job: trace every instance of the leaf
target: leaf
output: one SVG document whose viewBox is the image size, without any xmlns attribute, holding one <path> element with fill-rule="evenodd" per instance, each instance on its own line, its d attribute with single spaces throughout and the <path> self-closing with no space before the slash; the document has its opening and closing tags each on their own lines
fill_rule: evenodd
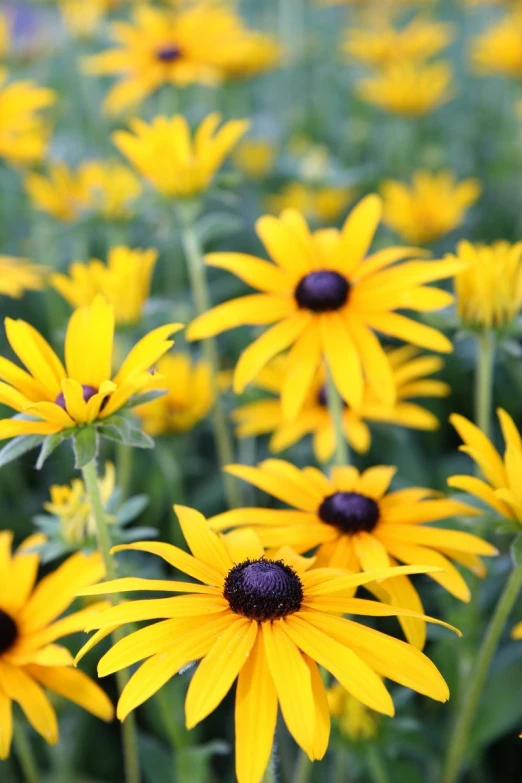
<svg viewBox="0 0 522 783">
<path fill-rule="evenodd" d="M 63 441 L 69 437 L 69 435 L 65 435 L 63 431 L 45 437 L 36 463 L 36 468 L 40 470 L 47 459 Z"/>
<path fill-rule="evenodd" d="M 21 456 L 39 445 L 43 442 L 45 436 L 37 435 L 23 435 L 14 438 L 0 449 L 0 468 L 19 458 Z"/>
<path fill-rule="evenodd" d="M 132 408 L 155 400 L 163 396 L 167 393 L 167 389 L 155 389 L 144 393 L 133 396 L 129 401 L 127 405 L 128 408 Z"/>
<path fill-rule="evenodd" d="M 153 448 L 155 444 L 153 439 L 141 430 L 135 422 L 135 419 L 120 415 L 116 415 L 105 421 L 97 426 L 97 430 L 102 436 L 120 443 L 138 448 Z"/>
<path fill-rule="evenodd" d="M 515 566 L 519 566 L 522 565 L 522 534 L 517 535 L 512 544 L 510 551 L 511 557 Z"/>
<path fill-rule="evenodd" d="M 154 737 L 140 733 L 139 736 L 139 753 L 142 763 L 142 767 L 146 783 L 172 783 L 173 780 L 172 769 L 174 762 L 171 753 L 167 750 L 163 744 Z"/>
<path fill-rule="evenodd" d="M 180 748 L 175 757 L 175 761 L 176 779 L 177 783 L 194 783 L 194 781 L 205 781 L 209 780 L 209 767 L 211 757 L 216 754 L 223 755 L 230 753 L 230 747 L 228 743 L 216 740 L 203 745 Z"/>
<path fill-rule="evenodd" d="M 227 212 L 215 212 L 206 215 L 199 220 L 197 224 L 196 229 L 202 245 L 206 245 L 209 242 L 227 238 L 241 231 L 243 227 L 243 221 L 235 215 Z"/>
<path fill-rule="evenodd" d="M 131 527 L 130 529 L 121 531 L 118 535 L 119 539 L 125 542 L 139 541 L 145 539 L 152 539 L 157 538 L 159 534 L 157 529 L 152 527 Z"/>
<path fill-rule="evenodd" d="M 522 689 L 522 668 L 520 664 L 520 644 L 510 644 L 501 651 L 497 657 L 493 668 L 488 677 L 481 699 L 481 703 L 475 714 L 475 719 L 470 741 L 470 749 L 477 753 L 480 748 L 490 744 L 500 737 L 510 732 L 519 733 L 522 722 L 522 700 L 520 696 Z"/>
<path fill-rule="evenodd" d="M 91 426 L 88 426 L 78 429 L 73 438 L 73 446 L 75 457 L 75 468 L 80 469 L 96 458 L 98 447 L 98 440 L 95 428 Z"/>
<path fill-rule="evenodd" d="M 145 495 L 138 495 L 130 498 L 121 505 L 117 512 L 117 522 L 122 525 L 123 525 L 131 521 L 137 517 L 142 513 L 149 503 L 149 498 Z"/>
</svg>

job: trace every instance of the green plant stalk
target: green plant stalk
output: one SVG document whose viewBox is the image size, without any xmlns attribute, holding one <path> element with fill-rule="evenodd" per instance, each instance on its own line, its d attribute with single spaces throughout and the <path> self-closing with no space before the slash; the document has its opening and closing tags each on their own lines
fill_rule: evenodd
<svg viewBox="0 0 522 783">
<path fill-rule="evenodd" d="M 475 661 L 475 665 L 469 675 L 469 686 L 465 691 L 459 707 L 456 721 L 451 737 L 447 752 L 443 776 L 443 783 L 455 783 L 458 779 L 467 748 L 469 735 L 477 710 L 489 669 L 505 625 L 522 588 L 522 565 L 518 565 L 513 569 L 497 604 Z"/>
<path fill-rule="evenodd" d="M 276 783 L 275 762 L 275 746 L 273 747 L 269 761 L 262 779 L 261 783 Z"/>
<path fill-rule="evenodd" d="M 370 742 L 367 746 L 366 751 L 366 759 L 368 770 L 370 774 L 370 778 L 376 783 L 389 783 L 389 778 L 383 760 L 375 743 Z"/>
<path fill-rule="evenodd" d="M 334 464 L 341 467 L 349 464 L 349 450 L 344 433 L 343 420 L 343 402 L 329 370 L 327 370 L 327 399 L 329 412 L 334 429 L 335 441 L 335 445 Z"/>
<path fill-rule="evenodd" d="M 40 777 L 37 763 L 30 743 L 27 737 L 24 727 L 17 721 L 14 728 L 14 744 L 19 763 L 24 777 L 25 783 L 38 783 Z"/>
<path fill-rule="evenodd" d="M 492 408 L 493 374 L 495 350 L 495 340 L 494 335 L 491 331 L 487 330 L 477 336 L 477 357 L 475 391 L 475 421 L 477 425 L 487 437 L 490 437 Z"/>
<path fill-rule="evenodd" d="M 211 302 L 203 259 L 203 255 L 199 240 L 192 220 L 188 219 L 185 213 L 180 211 L 181 240 L 187 263 L 189 276 L 197 315 L 201 315 L 210 309 Z M 221 394 L 218 387 L 219 357 L 215 338 L 207 338 L 203 343 L 204 356 L 211 369 L 214 403 L 211 416 L 219 462 L 222 469 L 234 461 L 234 451 L 232 439 Z M 241 501 L 238 486 L 233 477 L 225 474 L 224 479 L 225 490 L 228 506 L 234 508 L 241 505 Z"/>
<path fill-rule="evenodd" d="M 304 751 L 299 748 L 291 783 L 308 783 L 312 769 L 312 763 Z"/>
<path fill-rule="evenodd" d="M 96 523 L 98 544 L 105 567 L 108 579 L 116 579 L 116 572 L 110 552 L 111 548 L 111 539 L 100 493 L 95 458 L 81 469 L 94 518 Z M 122 740 L 126 783 L 140 783 L 140 770 L 135 716 L 132 712 L 122 723 Z M 128 681 L 129 677 L 126 671 L 118 671 L 116 677 L 118 691 L 120 695 Z M 118 629 L 113 632 L 112 637 L 114 643 L 122 639 L 124 635 L 122 629 Z M 118 595 L 112 595 L 111 599 L 114 604 L 118 601 Z"/>
<path fill-rule="evenodd" d="M 117 486 L 120 488 L 120 505 L 128 498 L 132 481 L 133 461 L 133 449 L 129 445 L 122 443 L 118 443 L 116 453 Z"/>
</svg>

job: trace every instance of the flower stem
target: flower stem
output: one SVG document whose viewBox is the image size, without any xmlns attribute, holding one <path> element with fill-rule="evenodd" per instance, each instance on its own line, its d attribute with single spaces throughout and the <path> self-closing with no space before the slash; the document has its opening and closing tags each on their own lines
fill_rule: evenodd
<svg viewBox="0 0 522 783">
<path fill-rule="evenodd" d="M 371 779 L 376 783 L 388 783 L 389 779 L 384 763 L 378 749 L 374 743 L 369 743 L 366 749 L 366 760 Z"/>
<path fill-rule="evenodd" d="M 100 493 L 95 458 L 81 469 L 94 518 L 96 523 L 98 544 L 106 570 L 106 574 L 109 579 L 113 579 L 117 576 L 110 552 L 111 548 L 111 539 Z M 132 712 L 122 724 L 122 740 L 126 783 L 140 783 L 140 770 L 135 716 Z M 129 679 L 128 673 L 122 670 L 116 673 L 118 691 L 120 695 Z M 114 631 L 112 635 L 114 642 L 121 640 L 124 635 L 121 628 Z M 112 595 L 113 604 L 118 602 L 118 595 Z"/>
<path fill-rule="evenodd" d="M 276 783 L 275 762 L 275 747 L 273 747 L 271 755 L 269 761 L 262 779 L 261 783 Z"/>
<path fill-rule="evenodd" d="M 211 303 L 200 242 L 194 227 L 194 221 L 184 212 L 180 211 L 181 239 L 188 266 L 189 275 L 197 316 L 211 309 Z M 208 337 L 203 343 L 204 356 L 211 368 L 214 402 L 213 410 L 211 415 L 218 457 L 221 468 L 235 461 L 233 443 L 222 398 L 218 387 L 219 359 L 216 340 Z M 225 475 L 224 480 L 227 503 L 230 508 L 238 507 L 241 503 L 238 486 L 233 477 Z"/>
<path fill-rule="evenodd" d="M 475 420 L 477 425 L 487 437 L 490 437 L 492 405 L 493 372 L 495 348 L 495 341 L 493 333 L 489 331 L 485 331 L 477 337 L 477 358 L 475 392 Z"/>
<path fill-rule="evenodd" d="M 126 444 L 122 443 L 118 443 L 117 447 L 116 458 L 117 482 L 120 491 L 119 502 L 121 505 L 128 497 L 132 480 L 133 452 L 132 448 Z"/>
<path fill-rule="evenodd" d="M 343 402 L 331 375 L 330 371 L 327 370 L 327 398 L 328 408 L 334 430 L 335 440 L 335 448 L 334 463 L 338 466 L 345 466 L 349 464 L 349 451 L 344 432 L 343 421 Z"/>
<path fill-rule="evenodd" d="M 292 783 L 308 783 L 312 767 L 312 763 L 304 751 L 300 750 L 299 749 L 292 778 Z"/>
<path fill-rule="evenodd" d="M 14 732 L 14 743 L 17 757 L 26 783 L 38 783 L 40 778 L 37 763 L 30 743 L 28 739 L 24 728 L 21 723 L 16 722 Z"/>
<path fill-rule="evenodd" d="M 476 714 L 484 684 L 493 658 L 508 617 L 522 588 L 522 565 L 518 565 L 513 569 L 497 604 L 475 661 L 475 665 L 469 676 L 469 686 L 464 693 L 462 702 L 459 706 L 456 723 L 452 732 L 447 754 L 443 777 L 443 783 L 456 783 L 467 748 L 469 733 Z"/>
</svg>

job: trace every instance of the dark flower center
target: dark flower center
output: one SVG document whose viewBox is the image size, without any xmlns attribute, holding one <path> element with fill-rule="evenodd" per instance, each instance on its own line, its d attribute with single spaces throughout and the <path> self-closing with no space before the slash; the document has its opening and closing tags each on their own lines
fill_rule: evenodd
<svg viewBox="0 0 522 783">
<path fill-rule="evenodd" d="M 325 498 L 318 509 L 318 515 L 323 522 L 336 527 L 345 533 L 352 534 L 363 531 L 370 532 L 375 528 L 379 520 L 379 506 L 375 500 L 357 492 L 337 492 Z"/>
<path fill-rule="evenodd" d="M 91 385 L 82 385 L 83 397 L 84 401 L 86 402 L 99 391 Z M 65 410 L 66 410 L 66 403 L 65 398 L 63 392 L 60 392 L 55 399 L 55 403 Z"/>
<path fill-rule="evenodd" d="M 18 629 L 16 624 L 10 615 L 0 609 L 0 655 L 8 651 L 14 644 L 18 636 Z"/>
<path fill-rule="evenodd" d="M 323 385 L 320 389 L 317 395 L 317 403 L 323 407 L 328 408 L 328 390 L 326 385 Z M 347 408 L 348 404 L 342 399 L 342 404 L 343 408 Z"/>
<path fill-rule="evenodd" d="M 301 279 L 295 290 L 294 296 L 300 308 L 318 312 L 334 311 L 340 309 L 348 300 L 350 285 L 346 278 L 334 271 L 325 270 L 311 272 Z"/>
<path fill-rule="evenodd" d="M 181 57 L 182 53 L 180 48 L 174 45 L 166 45 L 159 49 L 156 53 L 157 58 L 162 62 L 167 63 L 171 63 L 175 61 Z"/>
<path fill-rule="evenodd" d="M 231 569 L 226 577 L 223 595 L 235 613 L 260 622 L 273 620 L 298 611 L 302 607 L 303 591 L 301 580 L 295 571 L 282 561 L 271 561 L 263 558 L 255 561 L 247 560 L 238 564 Z"/>
</svg>

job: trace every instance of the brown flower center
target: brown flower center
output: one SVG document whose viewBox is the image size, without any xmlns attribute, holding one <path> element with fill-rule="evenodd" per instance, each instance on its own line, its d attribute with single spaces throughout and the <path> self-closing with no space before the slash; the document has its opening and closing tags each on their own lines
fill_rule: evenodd
<svg viewBox="0 0 522 783">
<path fill-rule="evenodd" d="M 17 625 L 13 618 L 7 613 L 0 609 L 0 655 L 8 651 L 14 644 L 18 636 L 18 630 Z"/>
</svg>

